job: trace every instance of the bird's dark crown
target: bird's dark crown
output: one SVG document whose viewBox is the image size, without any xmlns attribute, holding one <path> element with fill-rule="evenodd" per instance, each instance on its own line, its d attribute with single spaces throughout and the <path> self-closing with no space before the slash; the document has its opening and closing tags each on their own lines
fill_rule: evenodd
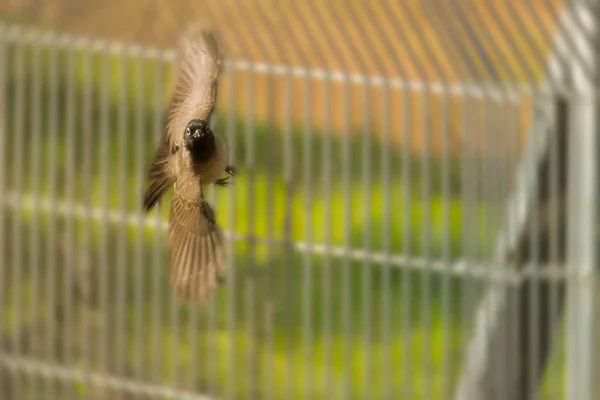
<svg viewBox="0 0 600 400">
<path fill-rule="evenodd" d="M 215 151 L 215 138 L 207 122 L 207 121 L 199 119 L 193 119 L 188 122 L 184 135 L 184 145 L 190 152 L 194 161 L 200 163 L 205 162 L 213 156 Z"/>
</svg>

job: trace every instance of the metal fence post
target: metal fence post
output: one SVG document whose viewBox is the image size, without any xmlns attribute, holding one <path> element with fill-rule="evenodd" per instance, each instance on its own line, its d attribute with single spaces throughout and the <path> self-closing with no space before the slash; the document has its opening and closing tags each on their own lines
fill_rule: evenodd
<svg viewBox="0 0 600 400">
<path fill-rule="evenodd" d="M 589 81 L 594 62 L 594 37 L 592 15 L 585 2 L 577 1 L 565 5 L 559 17 L 560 31 L 556 34 L 555 49 L 549 61 L 546 79 L 561 82 L 561 88 L 553 88 L 549 94 L 542 94 L 536 101 L 536 110 L 540 116 L 534 125 L 518 171 L 522 185 L 515 187 L 514 200 L 506 203 L 509 216 L 516 212 L 517 222 L 501 236 L 496 256 L 499 260 L 511 259 L 517 263 L 522 282 L 517 291 L 491 291 L 484 297 L 478 310 L 473 338 L 466 351 L 465 368 L 457 386 L 456 399 L 533 399 L 538 395 L 551 354 L 556 328 L 553 322 L 560 317 L 564 297 L 559 294 L 557 308 L 548 312 L 549 305 L 552 301 L 552 285 L 562 294 L 563 282 L 555 273 L 562 274 L 564 264 L 568 279 L 566 285 L 569 297 L 567 308 L 567 388 L 570 400 L 593 398 L 594 365 L 595 317 L 594 265 L 595 261 L 596 185 L 598 145 L 596 137 L 595 102 L 591 95 L 597 85 Z M 493 356 L 498 352 L 511 350 L 513 345 L 507 342 L 499 329 L 512 321 L 518 321 L 517 335 L 519 345 L 506 367 Z M 554 250 L 549 240 L 553 228 L 560 237 L 567 237 Z M 506 368 L 510 371 L 507 381 L 497 387 L 495 376 L 500 376 Z M 546 184 L 551 176 L 556 174 L 557 191 L 553 194 Z M 566 196 L 569 208 L 566 221 L 561 211 Z M 562 179 L 562 168 L 556 170 L 557 156 L 569 177 Z M 553 261 L 558 262 L 557 268 L 538 268 Z M 552 250 L 559 253 L 559 260 L 552 260 Z M 532 265 L 534 274 L 529 273 L 526 264 Z M 540 279 L 543 272 L 549 272 L 548 278 Z M 553 146 L 557 147 L 557 154 L 551 155 Z M 568 253 L 563 257 L 563 246 Z"/>
<path fill-rule="evenodd" d="M 590 3 L 578 0 L 576 4 L 579 21 L 583 22 L 583 34 L 574 41 L 583 56 L 586 65 L 574 62 L 570 69 L 574 88 L 578 95 L 572 99 L 572 114 L 569 136 L 569 146 L 571 154 L 569 165 L 569 176 L 567 264 L 572 276 L 567 287 L 567 397 L 570 400 L 590 400 L 596 398 L 595 375 L 597 333 L 596 324 L 598 241 L 599 212 L 598 201 L 598 190 L 600 143 L 598 138 L 600 109 L 595 95 L 598 85 L 598 46 L 600 33 L 597 29 L 597 10 L 590 9 Z M 592 82 L 585 78 L 584 68 L 590 66 Z M 597 8 L 600 2 L 593 1 L 593 5 Z"/>
</svg>

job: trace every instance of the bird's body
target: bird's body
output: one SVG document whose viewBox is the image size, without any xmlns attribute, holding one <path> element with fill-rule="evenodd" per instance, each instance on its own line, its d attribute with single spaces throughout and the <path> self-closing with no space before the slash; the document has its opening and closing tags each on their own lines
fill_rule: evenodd
<svg viewBox="0 0 600 400">
<path fill-rule="evenodd" d="M 151 184 L 144 196 L 144 207 L 148 212 L 168 190 L 174 188 L 169 225 L 169 235 L 171 274 L 171 282 L 175 295 L 182 300 L 192 302 L 201 301 L 215 289 L 218 277 L 224 273 L 226 264 L 223 235 L 216 222 L 214 212 L 204 198 L 202 187 L 209 184 L 227 185 L 227 178 L 221 178 L 224 173 L 235 175 L 235 169 L 229 166 L 227 146 L 220 135 L 211 131 L 208 122 L 215 105 L 219 73 L 218 49 L 213 34 L 194 25 L 184 34 L 179 46 L 177 69 L 178 75 L 164 138 L 158 148 L 150 172 Z"/>
</svg>

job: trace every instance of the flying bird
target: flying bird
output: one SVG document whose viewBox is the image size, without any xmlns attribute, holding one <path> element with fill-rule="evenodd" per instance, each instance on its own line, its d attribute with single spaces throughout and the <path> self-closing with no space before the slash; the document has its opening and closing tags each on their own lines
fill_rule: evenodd
<svg viewBox="0 0 600 400">
<path fill-rule="evenodd" d="M 225 275 L 226 259 L 223 233 L 217 224 L 214 211 L 203 196 L 203 186 L 213 184 L 225 186 L 230 183 L 229 179 L 236 174 L 236 169 L 228 164 L 228 149 L 221 136 L 210 129 L 209 120 L 215 107 L 221 62 L 219 58 L 217 42 L 210 30 L 193 24 L 183 33 L 179 42 L 176 63 L 176 85 L 167 120 L 165 132 L 156 152 L 149 172 L 150 184 L 144 195 L 144 207 L 147 214 L 167 191 L 173 187 L 173 195 L 171 203 L 168 234 L 170 254 L 170 281 L 173 292 L 180 301 L 191 303 L 201 302 L 216 289 L 219 277 Z"/>
</svg>

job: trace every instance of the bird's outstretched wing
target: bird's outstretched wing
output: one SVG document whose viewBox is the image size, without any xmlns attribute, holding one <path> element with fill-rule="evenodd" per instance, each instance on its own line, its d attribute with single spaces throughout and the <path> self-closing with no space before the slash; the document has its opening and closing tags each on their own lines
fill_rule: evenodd
<svg viewBox="0 0 600 400">
<path fill-rule="evenodd" d="M 190 202 L 175 189 L 172 202 L 169 227 L 170 255 L 170 280 L 173 291 L 176 297 L 183 302 L 192 303 L 200 302 L 213 292 L 218 283 L 218 278 L 224 275 L 226 266 L 226 259 L 223 233 L 216 224 L 214 212 L 208 203 L 202 198 L 196 202 Z"/>
<path fill-rule="evenodd" d="M 218 80 L 220 71 L 220 62 L 217 43 L 213 33 L 208 29 L 195 24 L 188 27 L 181 36 L 178 47 L 176 66 L 176 86 L 167 122 L 167 141 L 172 148 L 181 145 L 186 124 L 192 119 L 196 118 L 208 121 L 216 104 Z"/>
<path fill-rule="evenodd" d="M 146 211 L 150 211 L 162 196 L 171 188 L 175 181 L 174 173 L 170 164 L 172 157 L 182 145 L 183 135 L 185 127 L 190 120 L 196 118 L 208 120 L 215 106 L 220 64 L 217 43 L 211 31 L 199 25 L 191 25 L 183 33 L 179 41 L 178 50 L 176 86 L 168 116 L 166 130 L 153 160 L 150 173 L 151 184 L 144 196 L 144 207 Z"/>
<path fill-rule="evenodd" d="M 175 182 L 175 178 L 168 164 L 170 159 L 171 154 L 167 143 L 163 142 L 157 149 L 153 163 L 150 169 L 149 176 L 151 183 L 144 194 L 143 202 L 145 211 L 149 212 L 168 190 L 172 187 Z"/>
</svg>

